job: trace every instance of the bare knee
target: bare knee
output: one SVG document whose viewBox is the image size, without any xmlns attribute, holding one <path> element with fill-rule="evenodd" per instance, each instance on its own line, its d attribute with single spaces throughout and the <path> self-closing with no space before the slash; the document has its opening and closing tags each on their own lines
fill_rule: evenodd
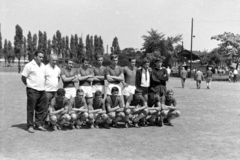
<svg viewBox="0 0 240 160">
<path fill-rule="evenodd" d="M 125 117 L 125 113 L 123 112 L 119 112 L 118 115 L 118 117 L 123 118 Z"/>
<path fill-rule="evenodd" d="M 180 111 L 176 111 L 174 115 L 176 116 L 174 117 L 180 117 L 180 113 L 181 115 Z"/>
<path fill-rule="evenodd" d="M 71 118 L 74 122 L 77 118 L 77 115 L 75 114 L 71 114 Z"/>
<path fill-rule="evenodd" d="M 148 115 L 148 109 L 145 109 L 142 111 L 143 115 Z"/>
<path fill-rule="evenodd" d="M 126 109 L 125 111 L 125 115 L 128 116 L 131 114 L 131 110 L 130 109 Z"/>
<path fill-rule="evenodd" d="M 71 116 L 67 114 L 66 115 L 65 113 L 64 118 L 66 121 L 70 121 L 71 120 Z"/>
<path fill-rule="evenodd" d="M 50 121 L 54 123 L 58 122 L 57 121 L 57 117 L 55 115 L 51 115 L 53 116 L 50 116 Z"/>
<path fill-rule="evenodd" d="M 89 114 L 88 117 L 89 120 L 93 120 L 94 119 L 94 115 L 93 114 Z"/>
<path fill-rule="evenodd" d="M 108 114 L 109 118 L 114 119 L 115 119 L 116 115 L 114 112 L 112 112 Z"/>
<path fill-rule="evenodd" d="M 166 117 L 165 118 L 167 117 L 167 112 L 163 111 L 161 113 L 162 117 Z"/>
</svg>

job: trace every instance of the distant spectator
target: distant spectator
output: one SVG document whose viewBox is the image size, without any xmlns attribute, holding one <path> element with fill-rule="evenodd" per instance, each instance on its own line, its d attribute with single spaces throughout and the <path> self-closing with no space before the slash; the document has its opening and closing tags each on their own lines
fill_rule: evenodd
<svg viewBox="0 0 240 160">
<path fill-rule="evenodd" d="M 200 89 L 201 87 L 201 82 L 203 79 L 203 74 L 200 70 L 199 68 L 195 75 L 196 85 L 197 85 L 197 89 Z"/>
<path fill-rule="evenodd" d="M 238 72 L 236 68 L 235 67 L 233 74 L 234 75 L 233 78 L 233 82 L 237 82 L 237 76 Z"/>
</svg>

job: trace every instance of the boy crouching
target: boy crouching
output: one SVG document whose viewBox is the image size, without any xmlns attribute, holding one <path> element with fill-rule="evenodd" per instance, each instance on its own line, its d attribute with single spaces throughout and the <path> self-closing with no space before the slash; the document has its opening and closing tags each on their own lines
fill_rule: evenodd
<svg viewBox="0 0 240 160">
<path fill-rule="evenodd" d="M 52 122 L 53 130 L 55 130 L 56 132 L 57 129 L 62 130 L 64 124 L 69 122 L 71 118 L 69 114 L 68 113 L 69 102 L 67 98 L 65 96 L 65 90 L 61 88 L 60 87 L 57 91 L 57 96 L 52 99 L 51 102 L 49 109 L 49 115 L 51 124 Z"/>
<path fill-rule="evenodd" d="M 160 126 L 164 125 L 163 124 L 162 121 L 161 110 L 162 112 L 162 107 L 160 99 L 160 97 L 157 93 L 157 92 L 153 87 L 152 89 L 151 87 L 150 92 L 148 95 L 148 106 L 149 114 L 149 118 L 147 119 L 150 125 L 157 124 Z"/>
<path fill-rule="evenodd" d="M 168 90 L 167 91 L 166 96 L 163 96 L 162 99 L 162 109 L 163 107 L 162 115 L 164 119 L 163 123 L 164 122 L 167 125 L 172 125 L 171 120 L 176 118 L 180 116 L 180 111 L 176 110 L 179 108 L 176 107 L 177 103 L 175 98 L 173 97 L 173 93 L 174 94 L 172 89 Z"/>
<path fill-rule="evenodd" d="M 74 128 L 78 129 L 82 128 L 83 122 L 87 121 L 89 117 L 88 110 L 85 98 L 84 97 L 84 91 L 82 89 L 78 89 L 76 92 L 76 97 L 71 98 L 70 102 L 72 107 L 71 108 L 69 113 L 71 116 L 71 128 L 74 129 Z"/>
<path fill-rule="evenodd" d="M 104 104 L 101 91 L 97 90 L 95 93 L 94 99 L 93 100 L 93 104 L 92 108 L 89 112 L 91 117 L 95 118 L 94 119 L 95 128 L 99 128 L 99 124 L 101 123 L 104 124 L 105 128 L 110 129 L 109 126 L 109 125 L 111 122 L 111 120 L 106 113 L 105 105 Z"/>
<path fill-rule="evenodd" d="M 126 108 L 125 112 L 126 116 L 126 120 L 128 123 L 129 125 L 129 118 L 132 117 L 133 117 L 132 119 L 135 126 L 136 127 L 138 128 L 139 126 L 138 124 L 141 119 L 144 124 L 145 122 L 145 120 L 148 114 L 148 111 L 147 104 L 144 99 L 142 95 L 142 90 L 138 89 L 136 89 L 134 95 L 130 95 L 127 100 L 126 104 Z"/>
<path fill-rule="evenodd" d="M 125 121 L 125 115 L 124 111 L 123 104 L 121 97 L 119 95 L 119 89 L 117 87 L 113 87 L 111 90 L 111 95 L 108 96 L 105 100 L 106 109 L 108 117 L 109 117 L 111 122 L 112 122 L 113 126 L 113 127 L 117 127 L 118 125 L 117 121 L 118 122 L 122 120 Z"/>
</svg>

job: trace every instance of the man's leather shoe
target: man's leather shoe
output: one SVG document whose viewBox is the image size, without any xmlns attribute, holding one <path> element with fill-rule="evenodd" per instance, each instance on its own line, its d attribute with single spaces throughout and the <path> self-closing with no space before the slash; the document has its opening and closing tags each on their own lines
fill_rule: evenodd
<svg viewBox="0 0 240 160">
<path fill-rule="evenodd" d="M 33 127 L 29 127 L 28 130 L 29 133 L 34 133 L 34 131 Z"/>
</svg>

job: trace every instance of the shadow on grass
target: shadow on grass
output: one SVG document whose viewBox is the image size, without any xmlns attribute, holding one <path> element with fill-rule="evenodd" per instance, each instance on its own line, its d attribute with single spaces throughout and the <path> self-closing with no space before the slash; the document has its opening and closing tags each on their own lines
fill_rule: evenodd
<svg viewBox="0 0 240 160">
<path fill-rule="evenodd" d="M 10 127 L 14 127 L 27 131 L 28 128 L 26 123 L 22 123 L 20 124 L 13 125 Z"/>
</svg>

